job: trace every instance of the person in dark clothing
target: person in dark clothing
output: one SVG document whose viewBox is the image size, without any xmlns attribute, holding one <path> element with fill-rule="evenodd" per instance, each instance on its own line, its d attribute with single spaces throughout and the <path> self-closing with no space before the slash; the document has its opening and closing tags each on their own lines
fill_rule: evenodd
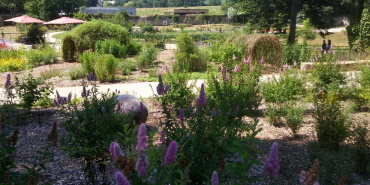
<svg viewBox="0 0 370 185">
<path fill-rule="evenodd" d="M 324 39 L 322 45 L 321 49 L 322 51 L 326 51 L 327 47 L 326 42 Z"/>
<path fill-rule="evenodd" d="M 332 47 L 331 44 L 331 40 L 328 40 L 328 42 L 326 46 L 326 51 L 330 51 Z"/>
</svg>

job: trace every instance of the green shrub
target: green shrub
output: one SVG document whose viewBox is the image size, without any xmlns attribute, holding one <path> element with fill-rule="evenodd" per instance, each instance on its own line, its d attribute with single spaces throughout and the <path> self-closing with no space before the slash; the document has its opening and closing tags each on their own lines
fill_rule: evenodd
<svg viewBox="0 0 370 185">
<path fill-rule="evenodd" d="M 47 27 L 38 25 L 38 24 L 27 25 L 27 42 L 34 43 L 44 43 L 45 41 L 45 40 L 44 36 L 47 31 Z"/>
<path fill-rule="evenodd" d="M 306 82 L 303 76 L 297 72 L 293 70 L 288 70 L 280 74 L 280 79 L 276 79 L 274 76 L 270 81 L 263 83 L 261 83 L 261 92 L 266 102 L 277 103 L 282 103 L 288 101 L 294 100 L 298 100 L 298 99 L 306 94 L 306 90 L 305 88 Z"/>
<path fill-rule="evenodd" d="M 41 71 L 40 73 L 40 77 L 45 80 L 49 79 L 53 77 L 60 76 L 62 75 L 62 72 L 60 70 L 56 69 L 48 69 L 50 70 Z"/>
<path fill-rule="evenodd" d="M 121 71 L 123 75 L 130 75 L 132 71 L 135 71 L 137 66 L 137 63 L 134 61 L 128 60 L 124 60 L 119 62 L 118 67 L 119 71 Z"/>
<path fill-rule="evenodd" d="M 135 137 L 135 126 L 127 114 L 120 114 L 114 111 L 117 105 L 116 94 L 112 93 L 108 93 L 98 94 L 97 86 L 93 86 L 90 96 L 84 97 L 80 104 L 76 103 L 70 104 L 70 109 L 63 109 L 65 121 L 63 125 L 66 131 L 66 135 L 62 139 L 62 148 L 68 152 L 73 157 L 80 158 L 83 162 L 83 169 L 85 176 L 85 184 L 95 184 L 102 183 L 107 184 L 110 180 L 108 174 L 107 163 L 110 157 L 108 147 L 111 141 L 115 141 L 124 143 L 123 148 L 130 147 L 129 143 L 132 144 Z"/>
<path fill-rule="evenodd" d="M 231 110 L 235 110 L 238 106 L 237 116 L 248 116 L 253 117 L 257 115 L 257 111 L 261 101 L 260 90 L 258 84 L 259 78 L 261 74 L 261 66 L 257 63 L 253 64 L 253 68 L 249 65 L 243 65 L 243 61 L 236 61 L 234 70 L 228 71 L 224 68 L 221 69 L 221 75 L 217 75 L 220 73 L 210 73 L 207 83 L 207 98 L 208 102 L 211 107 L 216 107 L 225 113 Z M 240 69 L 236 71 L 237 65 Z"/>
<path fill-rule="evenodd" d="M 125 46 L 120 44 L 118 41 L 111 39 L 106 39 L 108 40 L 101 41 L 97 41 L 96 44 L 95 50 L 97 53 L 104 54 L 112 54 L 114 57 L 119 58 L 126 58 L 126 50 L 127 50 Z"/>
<path fill-rule="evenodd" d="M 152 45 L 149 44 L 145 46 L 143 50 L 140 54 L 137 59 L 138 65 L 141 68 L 148 68 L 153 66 L 154 62 L 157 58 L 157 49 Z"/>
<path fill-rule="evenodd" d="M 58 55 L 54 49 L 55 48 L 53 48 L 49 46 L 45 46 L 35 50 L 33 49 L 32 49 L 26 52 L 26 57 L 29 62 L 30 65 L 35 66 L 45 65 L 55 63 L 57 62 L 57 59 Z"/>
<path fill-rule="evenodd" d="M 132 40 L 129 44 L 128 42 L 127 49 L 127 54 L 130 55 L 136 55 L 141 51 L 142 45 L 137 42 L 133 41 Z"/>
<path fill-rule="evenodd" d="M 255 136 L 259 132 L 256 128 L 258 120 L 243 123 L 241 120 L 243 114 L 245 115 L 248 109 L 252 108 L 252 104 L 243 104 L 249 101 L 258 100 L 256 91 L 258 75 L 248 74 L 257 78 L 250 77 L 246 81 L 245 78 L 245 71 L 240 71 L 238 75 L 234 75 L 230 77 L 230 81 L 223 82 L 223 79 L 216 79 L 207 85 L 211 87 L 204 91 L 204 86 L 202 86 L 200 94 L 196 101 L 192 93 L 193 85 L 188 85 L 189 73 L 184 73 L 166 74 L 170 79 L 161 84 L 156 90 L 170 86 L 168 93 L 158 93 L 158 100 L 161 104 L 166 118 L 162 125 L 165 131 L 167 140 L 174 140 L 178 141 L 180 146 L 179 153 L 180 169 L 185 171 L 188 167 L 189 174 L 188 179 L 193 184 L 209 184 L 209 176 L 216 168 L 220 174 L 220 182 L 227 184 L 247 184 L 249 178 L 244 175 L 255 162 L 253 158 L 256 151 L 251 147 Z M 238 156 L 242 162 L 236 162 L 227 158 Z M 242 132 L 248 134 L 242 136 Z M 258 74 L 258 68 L 255 72 Z M 244 79 L 245 83 L 241 83 Z"/>
<path fill-rule="evenodd" d="M 345 115 L 342 111 L 340 106 L 340 102 L 338 98 L 338 94 L 335 92 L 328 92 L 320 91 L 315 95 L 314 100 L 315 111 L 314 116 L 316 120 L 316 129 L 318 141 L 322 147 L 327 148 L 333 150 L 338 150 L 341 144 L 349 135 L 349 124 Z"/>
<path fill-rule="evenodd" d="M 98 60 L 95 64 L 94 66 L 94 70 L 98 80 L 102 82 L 108 81 L 109 82 L 113 82 L 115 79 L 116 71 L 118 64 L 118 59 L 116 59 L 113 55 L 109 54 L 106 54 L 102 55 L 98 55 Z"/>
<path fill-rule="evenodd" d="M 328 185 L 336 185 L 340 182 L 341 178 L 345 177 L 345 184 L 356 184 L 361 182 L 354 181 L 353 176 L 354 172 L 352 167 L 353 163 L 352 151 L 348 147 L 344 148 L 345 146 L 341 149 L 337 151 L 332 151 L 321 147 L 320 143 L 314 142 L 308 144 L 308 152 L 310 160 L 311 161 L 318 159 L 320 164 L 318 171 L 319 174 L 318 183 Z"/>
<path fill-rule="evenodd" d="M 63 58 L 67 61 L 71 61 L 75 60 L 75 55 L 76 51 L 80 54 L 87 50 L 94 50 L 96 42 L 100 40 L 112 39 L 118 42 L 123 45 L 128 45 L 128 54 L 133 51 L 131 50 L 129 34 L 126 28 L 116 24 L 100 20 L 93 20 L 78 26 L 70 32 L 70 34 L 64 36 L 62 40 L 62 44 Z"/>
<path fill-rule="evenodd" d="M 311 23 L 310 18 L 306 18 L 303 22 L 303 28 L 301 32 L 300 30 L 300 36 L 301 34 L 304 39 L 313 40 L 316 38 L 316 33 Z"/>
<path fill-rule="evenodd" d="M 21 106 L 26 109 L 30 110 L 34 104 L 36 102 L 42 98 L 46 94 L 52 92 L 52 89 L 50 85 L 44 83 L 43 79 L 39 78 L 34 78 L 29 72 L 20 82 L 19 78 L 15 77 L 15 79 L 16 91 L 18 96 L 21 100 Z"/>
<path fill-rule="evenodd" d="M 182 33 L 181 35 L 176 38 L 177 51 L 176 52 L 176 63 L 174 63 L 173 69 L 178 72 L 200 71 L 206 70 L 206 64 L 205 62 L 200 60 L 199 53 L 199 49 L 195 43 L 192 37 L 185 33 Z"/>
<path fill-rule="evenodd" d="M 64 61 L 69 62 L 75 61 L 76 59 L 77 50 L 75 42 L 72 34 L 67 34 L 63 35 L 61 48 L 62 50 L 62 57 Z"/>
<path fill-rule="evenodd" d="M 314 69 L 312 72 L 316 82 L 315 87 L 317 91 L 322 90 L 326 91 L 329 87 L 330 86 L 338 91 L 342 88 L 339 87 L 344 84 L 345 84 L 345 78 L 343 73 L 341 73 L 339 66 L 337 66 L 333 60 L 334 55 L 330 54 L 324 54 L 323 57 L 319 58 L 319 62 L 314 65 Z"/>
<path fill-rule="evenodd" d="M 91 73 L 95 73 L 94 67 L 96 62 L 98 59 L 98 55 L 93 52 L 88 51 L 83 53 L 79 56 L 79 62 L 81 62 L 83 69 L 85 73 L 85 75 L 87 75 Z"/>
<path fill-rule="evenodd" d="M 283 120 L 282 119 L 286 114 L 281 106 L 281 105 L 276 104 L 272 103 L 267 104 L 266 112 L 265 110 L 264 115 L 267 119 L 270 124 L 276 127 L 281 126 L 283 124 Z"/>
<path fill-rule="evenodd" d="M 301 126 L 303 122 L 303 118 L 305 110 L 305 107 L 301 105 L 296 105 L 296 102 L 290 102 L 284 106 L 284 112 L 286 112 L 286 114 L 285 118 L 287 126 L 291 129 L 294 136 L 296 136 L 297 132 Z"/>
<path fill-rule="evenodd" d="M 240 48 L 235 45 L 231 44 L 227 44 L 224 42 L 219 42 L 212 45 L 210 49 L 209 60 L 218 64 L 222 64 L 223 67 L 225 67 L 230 70 L 234 67 L 235 62 L 233 59 L 234 55 L 239 61 L 242 59 L 242 53 L 241 48 Z"/>
<path fill-rule="evenodd" d="M 80 67 L 71 68 L 68 73 L 69 76 L 71 80 L 76 80 L 86 77 L 86 74 L 83 67 L 82 66 L 78 66 Z"/>
<path fill-rule="evenodd" d="M 0 59 L 0 72 L 14 71 L 18 71 L 22 70 L 27 69 L 28 65 L 28 62 L 21 58 L 9 58 L 5 59 Z"/>
<path fill-rule="evenodd" d="M 354 156 L 355 160 L 355 170 L 360 174 L 364 174 L 362 175 L 369 174 L 370 172 L 370 135 L 369 124 L 368 120 L 361 120 L 361 122 L 355 126 L 353 130 L 352 131 L 352 140 L 356 151 Z"/>
</svg>

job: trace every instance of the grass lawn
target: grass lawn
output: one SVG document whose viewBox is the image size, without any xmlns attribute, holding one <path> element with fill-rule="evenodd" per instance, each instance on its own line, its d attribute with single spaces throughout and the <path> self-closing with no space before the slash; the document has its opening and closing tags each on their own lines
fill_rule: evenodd
<svg viewBox="0 0 370 185">
<path fill-rule="evenodd" d="M 164 8 L 138 8 L 136 9 L 136 13 L 138 16 L 147 15 L 164 15 L 164 12 L 169 12 L 173 13 L 174 11 L 174 9 L 184 9 L 184 7 L 168 7 Z M 221 10 L 221 6 L 200 6 L 196 7 L 187 7 L 190 9 L 208 9 L 209 11 L 209 15 L 220 15 L 224 14 Z"/>
<path fill-rule="evenodd" d="M 325 36 L 326 43 L 329 40 L 331 40 L 333 47 L 338 46 L 343 47 L 341 46 L 348 47 L 349 47 L 348 43 L 348 39 L 347 34 L 346 32 L 338 32 L 333 34 Z M 307 44 L 310 45 L 322 46 L 321 45 L 324 39 L 317 34 L 315 39 L 313 40 L 307 40 Z M 298 43 L 303 43 L 303 41 L 302 37 L 299 37 L 298 39 Z"/>
<path fill-rule="evenodd" d="M 67 33 L 69 32 L 64 32 L 62 33 L 56 34 L 52 36 L 52 37 L 56 39 L 60 39 Z"/>
</svg>

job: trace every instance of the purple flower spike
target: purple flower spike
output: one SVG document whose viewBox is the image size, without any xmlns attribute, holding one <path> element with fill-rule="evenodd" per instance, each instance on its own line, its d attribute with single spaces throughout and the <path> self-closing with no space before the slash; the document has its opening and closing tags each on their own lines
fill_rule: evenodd
<svg viewBox="0 0 370 185">
<path fill-rule="evenodd" d="M 166 165 L 170 165 L 171 164 L 176 160 L 177 150 L 178 145 L 176 141 L 172 141 L 169 146 L 166 152 L 165 159 L 164 157 L 164 162 Z"/>
<path fill-rule="evenodd" d="M 119 171 L 115 172 L 114 176 L 117 184 L 118 185 L 130 185 L 130 183 L 127 178 L 127 177 L 124 176 L 122 172 Z"/>
<path fill-rule="evenodd" d="M 260 61 L 260 64 L 264 64 L 265 61 L 263 56 Z"/>
<path fill-rule="evenodd" d="M 244 64 L 248 63 L 247 59 L 245 58 L 244 57 L 243 62 Z"/>
<path fill-rule="evenodd" d="M 184 122 L 185 121 L 185 117 L 184 110 L 183 108 L 180 108 L 179 113 L 178 119 L 179 118 L 181 122 Z"/>
<path fill-rule="evenodd" d="M 164 93 L 164 86 L 163 82 L 162 77 L 161 75 L 158 76 L 159 80 L 159 84 L 157 86 L 157 94 L 159 95 L 163 95 Z"/>
<path fill-rule="evenodd" d="M 118 143 L 114 142 L 111 142 L 109 150 L 110 152 L 110 156 L 111 154 L 112 159 L 116 159 L 119 156 L 123 156 L 123 153 Z"/>
<path fill-rule="evenodd" d="M 7 80 L 6 78 L 5 88 L 9 88 L 11 85 L 11 74 L 7 74 Z"/>
<path fill-rule="evenodd" d="M 204 82 L 201 86 L 201 91 L 200 89 L 199 97 L 197 99 L 197 104 L 199 107 L 203 107 L 206 103 L 206 99 L 204 87 Z"/>
<path fill-rule="evenodd" d="M 146 176 L 147 174 L 148 160 L 146 155 L 144 151 L 142 150 L 140 150 L 138 156 L 139 154 L 138 159 L 136 165 L 136 169 L 139 175 L 142 176 Z"/>
<path fill-rule="evenodd" d="M 277 177 L 279 169 L 278 149 L 278 143 L 276 142 L 275 141 L 272 145 L 271 149 L 270 147 L 270 152 L 269 157 L 265 163 L 265 170 L 269 175 L 273 177 Z"/>
<path fill-rule="evenodd" d="M 147 137 L 146 124 L 142 123 L 139 128 L 138 133 L 138 142 L 136 148 L 136 150 L 142 150 L 146 149 L 147 145 Z"/>
<path fill-rule="evenodd" d="M 70 103 L 72 98 L 72 93 L 71 91 L 68 95 L 67 99 L 67 103 Z"/>
<path fill-rule="evenodd" d="M 58 107 L 59 105 L 60 107 L 60 105 L 57 99 L 53 99 L 54 105 Z"/>
<path fill-rule="evenodd" d="M 294 61 L 294 64 L 293 64 L 295 68 L 297 65 L 297 63 L 295 59 Z"/>
<path fill-rule="evenodd" d="M 212 185 L 219 185 L 219 180 L 218 175 L 216 171 L 215 170 L 212 174 L 212 176 L 211 181 Z"/>
</svg>

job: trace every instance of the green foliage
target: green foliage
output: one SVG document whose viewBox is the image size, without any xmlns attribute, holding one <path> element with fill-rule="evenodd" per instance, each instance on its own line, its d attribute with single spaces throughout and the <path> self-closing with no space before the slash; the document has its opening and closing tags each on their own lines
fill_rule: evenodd
<svg viewBox="0 0 370 185">
<path fill-rule="evenodd" d="M 147 44 L 144 48 L 140 54 L 137 59 L 138 66 L 141 68 L 148 68 L 153 66 L 154 62 L 157 58 L 157 50 L 153 45 Z"/>
<path fill-rule="evenodd" d="M 62 72 L 60 70 L 56 69 L 48 69 L 50 70 L 41 71 L 40 73 L 40 77 L 45 80 L 49 79 L 53 77 L 62 76 Z"/>
<path fill-rule="evenodd" d="M 81 66 L 73 68 L 71 68 L 68 72 L 68 74 L 71 80 L 75 80 L 83 78 L 87 75 L 86 74 L 83 67 Z"/>
<path fill-rule="evenodd" d="M 261 98 L 260 94 L 260 89 L 258 85 L 259 78 L 261 75 L 261 66 L 256 63 L 251 67 L 253 65 L 243 65 L 243 62 L 239 60 L 240 61 L 235 61 L 235 65 L 239 67 L 240 69 L 236 71 L 234 70 L 229 70 L 223 67 L 222 67 L 221 71 L 221 75 L 217 75 L 212 72 L 209 76 L 207 86 L 207 100 L 210 107 L 214 107 L 221 110 L 221 112 L 225 113 L 231 110 L 236 111 L 236 116 L 244 116 L 246 115 L 252 117 L 257 115 L 257 111 L 260 104 Z"/>
<path fill-rule="evenodd" d="M 312 72 L 314 79 L 315 77 L 316 84 L 315 82 L 315 87 L 317 91 L 324 90 L 324 91 L 329 89 L 330 88 L 340 90 L 340 86 L 344 84 L 345 82 L 345 78 L 343 73 L 341 73 L 340 68 L 335 63 L 333 54 L 324 54 L 320 59 L 319 57 L 318 63 L 315 64 L 314 69 Z"/>
<path fill-rule="evenodd" d="M 127 48 L 127 54 L 130 55 L 136 55 L 141 51 L 142 45 L 137 42 L 133 41 L 132 41 L 128 43 Z"/>
<path fill-rule="evenodd" d="M 337 151 L 332 151 L 321 147 L 320 143 L 315 142 L 309 143 L 308 148 L 308 152 L 310 160 L 311 161 L 318 159 L 320 163 L 319 173 L 319 177 L 318 181 L 320 184 L 331 185 L 337 185 L 341 178 L 345 177 L 346 179 L 345 183 L 352 184 L 356 184 L 353 178 L 353 168 L 351 167 L 353 164 L 353 150 L 345 146 Z"/>
<path fill-rule="evenodd" d="M 245 175 L 245 171 L 248 171 L 255 162 L 252 158 L 256 151 L 252 147 L 253 139 L 258 132 L 256 128 L 258 121 L 256 120 L 242 124 L 240 115 L 245 112 L 244 104 L 240 104 L 239 108 L 235 105 L 242 100 L 235 97 L 236 93 L 244 93 L 244 90 L 240 91 L 237 90 L 233 91 L 229 88 L 222 88 L 220 93 L 215 89 L 210 92 L 207 90 L 205 94 L 207 96 L 205 105 L 201 106 L 197 103 L 191 103 L 188 95 L 186 92 L 191 93 L 192 86 L 187 87 L 187 80 L 179 80 L 176 78 L 172 81 L 183 87 L 181 96 L 180 91 L 176 97 L 170 91 L 177 91 L 178 87 L 171 86 L 169 93 L 158 96 L 159 101 L 162 105 L 166 119 L 162 124 L 168 140 L 177 140 L 184 149 L 179 150 L 180 160 L 180 168 L 185 169 L 189 168 L 189 180 L 195 184 L 209 184 L 209 175 L 215 170 L 219 172 L 220 182 L 224 183 L 226 182 L 240 184 L 244 184 L 249 180 Z M 228 98 L 230 105 L 226 104 L 227 101 L 223 99 L 218 101 L 224 103 L 219 106 L 214 104 L 215 100 L 210 98 L 216 94 L 220 94 L 225 93 L 223 98 Z M 184 108 L 184 121 L 178 120 L 179 108 Z M 233 156 L 237 156 L 241 158 L 243 162 L 228 161 L 226 159 Z M 249 94 L 243 94 L 243 99 L 250 96 L 250 99 L 255 99 Z M 171 77 L 180 74 L 184 76 L 184 72 L 175 74 L 167 74 Z M 249 87 L 251 84 L 245 83 L 243 86 Z M 247 133 L 246 137 L 242 137 L 241 133 Z M 238 82 L 235 75 L 234 82 Z M 232 95 L 228 92 L 235 92 Z M 238 179 L 234 182 L 232 179 Z M 177 97 L 181 97 L 181 103 L 179 98 Z M 222 98 L 218 95 L 217 98 Z M 226 89 L 229 91 L 222 91 Z M 170 84 L 165 82 L 164 84 Z"/>
<path fill-rule="evenodd" d="M 180 107 L 190 107 L 195 98 L 195 96 L 192 91 L 189 87 L 187 83 L 191 79 L 191 75 L 188 73 L 179 73 L 173 72 L 175 73 L 165 73 L 164 78 L 163 80 L 165 84 L 169 85 L 170 89 L 166 95 L 162 97 L 162 103 L 166 104 L 166 106 L 169 106 L 173 108 L 177 106 L 177 110 Z M 195 84 L 190 85 L 191 86 Z"/>
<path fill-rule="evenodd" d="M 43 26 L 35 25 L 29 25 L 27 29 L 27 38 L 26 42 L 33 43 L 44 43 L 45 41 L 44 35 L 47 31 L 47 27 Z"/>
<path fill-rule="evenodd" d="M 174 71 L 181 72 L 198 71 L 202 71 L 206 69 L 206 63 L 205 61 L 201 61 L 199 55 L 199 49 L 197 45 L 195 43 L 192 37 L 186 33 L 182 33 L 181 35 L 176 38 L 177 51 L 176 52 L 176 63 L 174 63 L 173 67 Z"/>
<path fill-rule="evenodd" d="M 76 57 L 77 49 L 75 44 L 74 37 L 72 34 L 64 34 L 62 40 L 62 47 L 61 45 L 62 51 L 62 57 L 64 61 L 68 62 L 75 61 Z"/>
<path fill-rule="evenodd" d="M 94 66 L 94 70 L 98 80 L 102 82 L 108 81 L 109 82 L 113 82 L 115 79 L 116 71 L 118 64 L 118 59 L 116 59 L 113 55 L 109 54 L 106 54 L 102 55 L 98 55 L 98 62 L 97 60 Z"/>
<path fill-rule="evenodd" d="M 283 64 L 293 65 L 295 60 L 299 65 L 302 62 L 309 62 L 309 60 L 311 57 L 311 52 L 307 47 L 307 43 L 305 40 L 303 45 L 291 44 L 287 44 L 283 46 L 283 56 L 282 60 Z"/>
<path fill-rule="evenodd" d="M 301 105 L 296 105 L 295 106 L 296 102 L 292 103 L 288 103 L 284 108 L 286 113 L 286 117 L 285 118 L 287 126 L 292 130 L 294 137 L 301 126 L 303 122 L 303 118 L 305 110 L 305 107 Z"/>
<path fill-rule="evenodd" d="M 233 68 L 235 63 L 235 62 L 233 59 L 234 55 L 238 60 L 242 59 L 243 54 L 242 53 L 241 48 L 237 47 L 236 45 L 230 44 L 226 44 L 226 42 L 219 42 L 212 44 L 210 51 L 209 58 L 209 60 L 218 64 L 220 64 L 225 67 L 229 69 Z"/>
<path fill-rule="evenodd" d="M 70 110 L 66 109 L 64 111 L 66 120 L 63 124 L 66 130 L 66 134 L 63 140 L 63 149 L 67 151 L 71 156 L 83 160 L 83 168 L 85 175 L 86 184 L 95 184 L 99 182 L 107 183 L 109 179 L 107 176 L 107 170 L 106 165 L 109 159 L 108 147 L 111 141 L 119 141 L 126 140 L 124 147 L 128 147 L 134 137 L 134 126 L 127 114 L 123 115 L 115 112 L 115 108 L 117 104 L 116 94 L 112 93 L 108 93 L 98 94 L 97 86 L 93 86 L 89 97 L 85 96 L 81 103 L 70 104 L 71 108 Z"/>
<path fill-rule="evenodd" d="M 79 56 L 79 62 L 81 62 L 85 75 L 87 75 L 91 73 L 95 73 L 94 67 L 98 59 L 98 55 L 93 52 L 88 51 L 83 53 Z"/>
<path fill-rule="evenodd" d="M 352 138 L 356 151 L 354 156 L 355 160 L 355 170 L 360 174 L 364 174 L 362 175 L 369 174 L 370 172 L 370 137 L 369 122 L 365 120 L 362 120 L 352 131 Z"/>
<path fill-rule="evenodd" d="M 30 65 L 35 67 L 36 66 L 45 65 L 55 63 L 57 62 L 58 53 L 51 47 L 46 45 L 44 46 L 39 48 L 34 50 L 35 49 L 32 49 L 26 52 L 26 57 Z"/>
<path fill-rule="evenodd" d="M 6 59 L 0 59 L 0 72 L 14 71 L 18 71 L 23 70 L 28 68 L 28 62 L 21 58 L 8 58 Z"/>
<path fill-rule="evenodd" d="M 316 38 L 316 33 L 310 21 L 310 18 L 306 18 L 303 22 L 302 25 L 303 23 L 303 28 L 300 34 L 301 34 L 304 39 L 313 40 Z"/>
<path fill-rule="evenodd" d="M 135 61 L 127 60 L 123 60 L 119 62 L 118 66 L 119 72 L 120 70 L 123 75 L 130 75 L 131 72 L 136 70 L 137 64 Z"/>
<path fill-rule="evenodd" d="M 294 70 L 288 70 L 280 74 L 280 79 L 278 79 L 274 77 L 270 81 L 263 83 L 261 83 L 261 92 L 266 102 L 273 103 L 283 103 L 290 100 L 295 101 L 297 100 L 306 94 L 306 91 L 305 87 L 306 83 L 304 76 L 303 76 Z"/>
<path fill-rule="evenodd" d="M 50 1 L 46 0 L 31 0 L 27 1 L 20 1 L 24 3 L 24 8 L 26 11 L 28 15 L 36 17 L 43 20 L 51 20 L 58 17 L 60 12 L 64 12 L 67 15 L 71 14 L 69 13 L 74 13 L 79 7 L 87 5 L 85 0 L 63 1 L 65 0 L 54 0 Z"/>
<path fill-rule="evenodd" d="M 18 78 L 19 77 L 15 77 L 15 81 L 16 91 L 18 96 L 21 100 L 21 106 L 26 109 L 30 110 L 34 103 L 41 99 L 41 98 L 45 96 L 45 92 L 47 94 L 53 91 L 50 85 L 51 84 L 44 84 L 44 83 L 43 79 L 39 78 L 34 78 L 31 73 L 28 73 L 22 80 L 21 82 Z"/>
<path fill-rule="evenodd" d="M 100 40 L 111 39 L 118 41 L 121 45 L 130 45 L 130 41 L 129 34 L 126 28 L 116 24 L 100 20 L 93 20 L 78 26 L 70 32 L 71 35 L 67 35 L 62 39 L 63 45 L 63 58 L 73 60 L 74 58 L 75 51 L 81 54 L 85 50 L 94 50 L 96 42 Z M 131 54 L 132 50 L 128 49 L 128 54 Z"/>
<path fill-rule="evenodd" d="M 155 27 L 149 22 L 144 22 L 146 23 L 139 22 L 138 25 L 139 26 L 142 28 L 143 33 L 154 33 L 157 31 L 153 28 Z"/>
<path fill-rule="evenodd" d="M 349 135 L 349 126 L 346 115 L 342 111 L 340 106 L 340 102 L 338 96 L 336 92 L 331 92 L 325 93 L 327 92 L 320 91 L 315 95 L 314 100 L 315 111 L 314 116 L 316 120 L 316 129 L 318 141 L 323 148 L 334 150 L 338 150 L 341 144 Z"/>
<path fill-rule="evenodd" d="M 95 50 L 97 53 L 104 54 L 112 54 L 114 57 L 119 58 L 126 58 L 126 54 L 127 48 L 123 45 L 121 45 L 118 41 L 111 39 L 106 39 L 108 40 L 101 41 L 97 41 L 96 44 Z"/>
</svg>

